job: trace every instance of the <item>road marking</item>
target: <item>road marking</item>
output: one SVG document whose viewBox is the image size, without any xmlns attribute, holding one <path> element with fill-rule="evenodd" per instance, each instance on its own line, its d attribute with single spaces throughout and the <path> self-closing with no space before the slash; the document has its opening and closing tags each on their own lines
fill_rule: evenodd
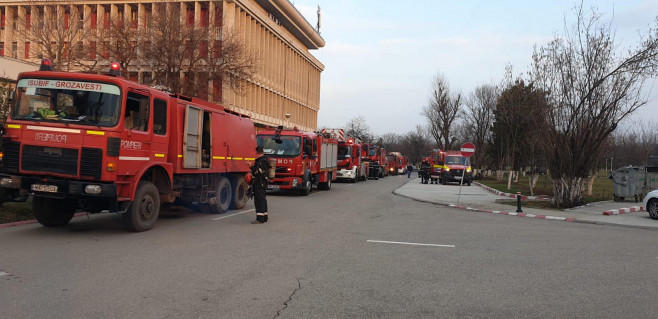
<svg viewBox="0 0 658 319">
<path fill-rule="evenodd" d="M 0 272 L 0 276 L 9 275 L 9 273 L 1 271 Z"/>
<path fill-rule="evenodd" d="M 212 220 L 220 220 L 226 218 L 232 217 L 238 215 L 250 212 L 255 211 L 255 209 L 249 209 L 251 210 L 247 210 L 243 211 L 228 215 L 220 217 L 215 218 Z"/>
<path fill-rule="evenodd" d="M 387 241 L 371 240 L 367 240 L 367 242 L 374 243 L 384 243 L 395 244 L 406 245 L 425 246 L 440 247 L 455 248 L 455 245 L 447 245 L 431 244 L 417 243 L 403 242 Z"/>
</svg>

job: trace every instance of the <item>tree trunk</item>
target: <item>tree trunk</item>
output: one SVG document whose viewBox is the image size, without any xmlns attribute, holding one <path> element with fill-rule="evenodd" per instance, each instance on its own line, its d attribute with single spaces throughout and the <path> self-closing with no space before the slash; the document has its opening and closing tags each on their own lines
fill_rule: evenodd
<svg viewBox="0 0 658 319">
<path fill-rule="evenodd" d="M 592 196 L 593 192 L 593 185 L 596 178 L 596 173 L 595 173 L 591 176 L 590 177 L 588 182 L 587 193 L 588 196 Z"/>
<path fill-rule="evenodd" d="M 509 174 L 507 188 L 507 190 L 510 190 L 511 188 L 511 184 L 514 172 L 515 171 L 511 170 L 510 169 Z"/>
<path fill-rule="evenodd" d="M 553 202 L 554 206 L 561 208 L 569 208 L 582 205 L 583 193 L 585 189 L 585 179 L 580 178 L 567 179 L 563 177 L 559 179 L 553 179 L 553 195 L 554 193 Z"/>
</svg>

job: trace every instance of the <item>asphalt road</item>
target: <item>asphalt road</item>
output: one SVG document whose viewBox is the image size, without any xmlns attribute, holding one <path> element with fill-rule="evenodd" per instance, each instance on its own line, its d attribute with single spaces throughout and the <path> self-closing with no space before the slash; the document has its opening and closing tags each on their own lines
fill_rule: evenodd
<svg viewBox="0 0 658 319">
<path fill-rule="evenodd" d="M 407 182 L 406 176 L 393 176 L 383 179 L 352 184 L 334 184 L 331 191 L 315 191 L 308 197 L 286 194 L 269 194 L 270 222 L 263 225 L 250 225 L 255 213 L 212 215 L 186 213 L 178 217 L 162 217 L 151 232 L 129 233 L 120 228 L 117 217 L 109 214 L 75 218 L 66 228 L 44 228 L 37 224 L 0 229 L 0 318 L 393 318 L 480 317 L 495 318 L 525 317 L 556 318 L 654 318 L 657 312 L 658 235 L 655 230 L 549 221 L 470 212 L 414 201 L 391 194 L 393 190 Z M 426 244 L 414 245 L 387 242 Z"/>
</svg>

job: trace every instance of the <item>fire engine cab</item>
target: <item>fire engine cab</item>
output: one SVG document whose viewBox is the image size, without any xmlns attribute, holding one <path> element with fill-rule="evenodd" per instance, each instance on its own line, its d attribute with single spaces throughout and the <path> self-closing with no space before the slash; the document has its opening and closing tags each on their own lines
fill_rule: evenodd
<svg viewBox="0 0 658 319">
<path fill-rule="evenodd" d="M 109 75 L 102 75 L 51 71 L 50 61 L 44 60 L 39 71 L 21 73 L 18 78 L 15 98 L 2 132 L 3 151 L 0 184 L 10 200 L 25 200 L 27 194 L 33 195 L 33 210 L 38 222 L 45 226 L 60 226 L 68 223 L 76 211 L 121 213 L 126 226 L 133 231 L 151 230 L 157 220 L 161 205 L 167 203 L 187 204 L 212 213 L 222 213 L 232 208 L 240 209 L 246 205 L 248 162 L 255 160 L 256 137 L 252 120 L 247 116 L 225 110 L 222 106 L 198 99 L 175 95 L 127 80 L 120 76 L 119 63 L 113 63 Z"/>
</svg>

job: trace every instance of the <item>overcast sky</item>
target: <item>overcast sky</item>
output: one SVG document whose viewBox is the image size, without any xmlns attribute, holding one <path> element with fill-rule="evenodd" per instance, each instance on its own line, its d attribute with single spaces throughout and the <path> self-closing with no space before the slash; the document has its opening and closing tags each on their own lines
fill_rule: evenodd
<svg viewBox="0 0 658 319">
<path fill-rule="evenodd" d="M 516 73 L 523 73 L 529 69 L 534 44 L 543 45 L 563 28 L 565 16 L 572 21 L 575 0 L 516 0 L 512 1 L 468 0 L 441 1 L 437 0 L 396 1 L 390 0 L 290 0 L 313 26 L 317 23 L 317 5 L 321 7 L 322 16 L 321 35 L 326 42 L 325 47 L 311 52 L 326 66 L 322 76 L 320 109 L 318 121 L 319 127 L 342 127 L 350 119 L 360 115 L 364 117 L 374 133 L 379 135 L 390 132 L 403 134 L 414 129 L 416 125 L 425 122 L 420 110 L 427 104 L 432 77 L 439 72 L 447 78 L 453 88 L 467 95 L 477 86 L 489 83 L 498 83 L 502 80 L 506 64 L 512 64 Z M 625 46 L 637 43 L 639 31 L 646 32 L 655 22 L 658 11 L 658 1 L 634 0 L 611 0 L 599 1 L 585 0 L 585 6 L 589 7 L 595 4 L 617 33 L 616 38 Z M 658 118 L 658 87 L 650 93 L 652 101 L 635 116 Z M 657 82 L 651 79 L 649 89 Z"/>
</svg>

